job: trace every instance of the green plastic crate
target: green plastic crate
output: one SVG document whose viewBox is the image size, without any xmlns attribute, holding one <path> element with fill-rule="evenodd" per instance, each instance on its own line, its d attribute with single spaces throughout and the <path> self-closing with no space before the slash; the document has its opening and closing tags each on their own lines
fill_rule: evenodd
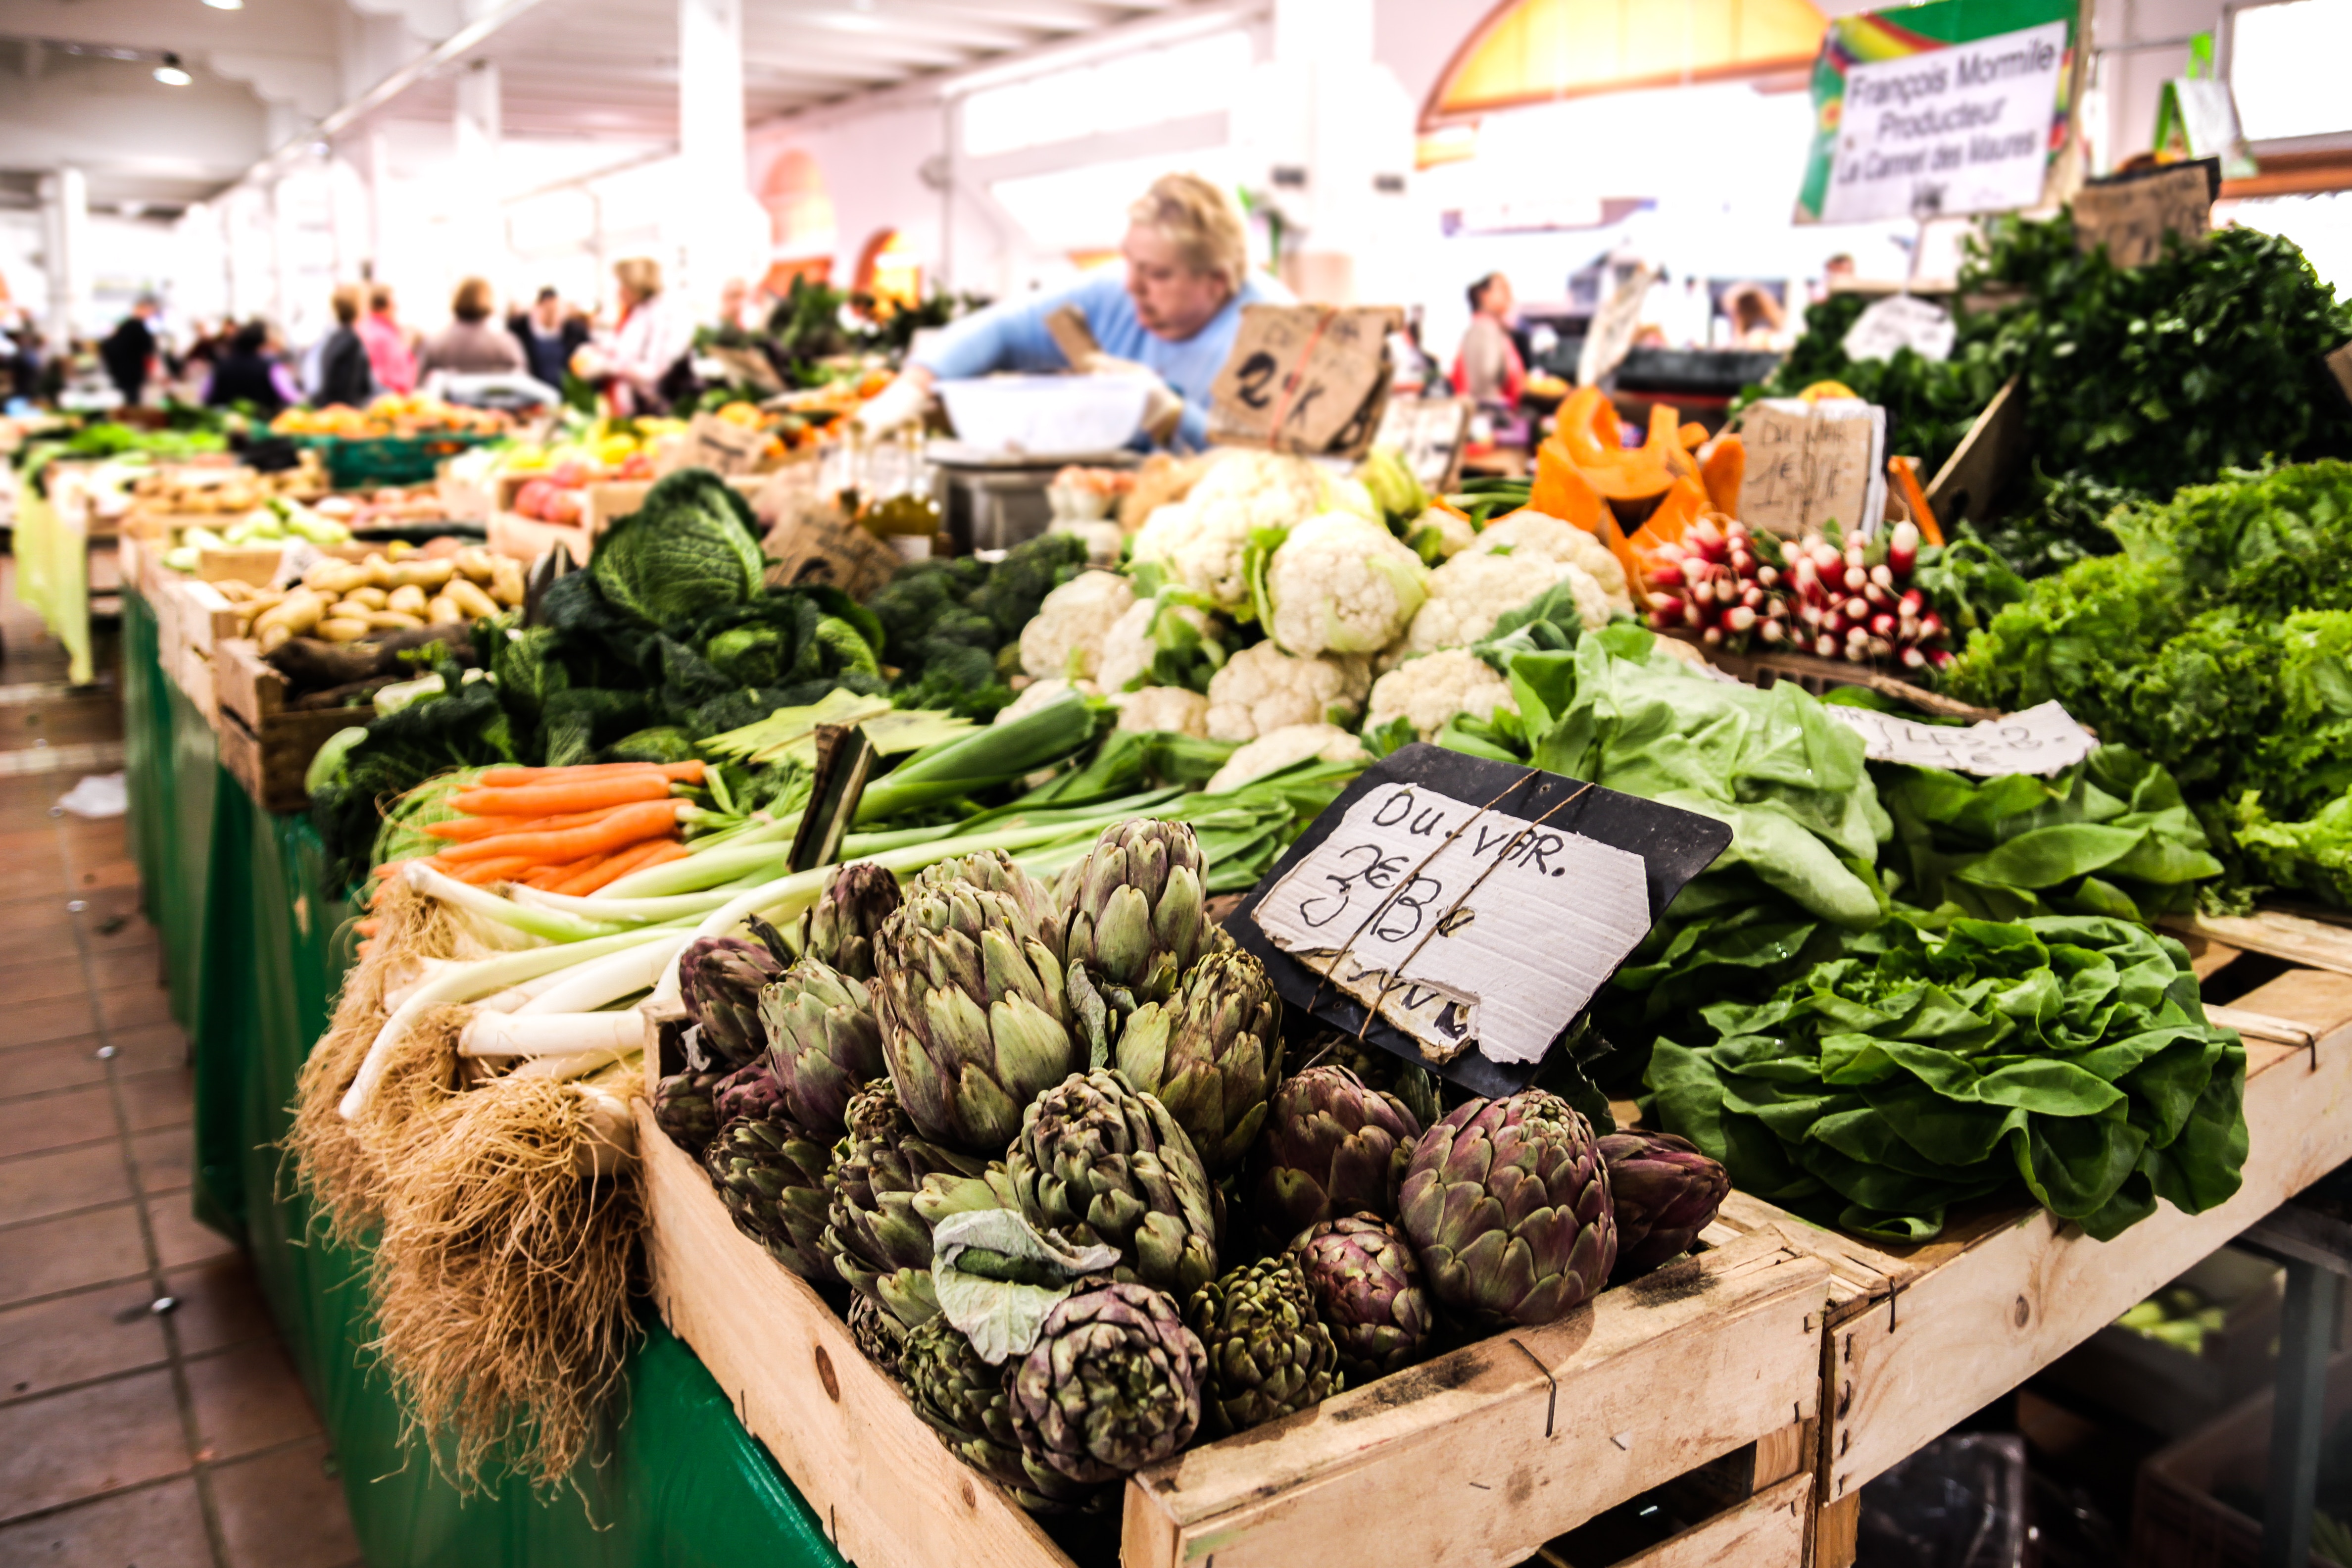
<svg viewBox="0 0 2352 1568">
<path fill-rule="evenodd" d="M 500 437 L 472 433 L 446 433 L 430 435 L 354 439 L 334 437 L 301 437 L 303 445 L 319 449 L 334 489 L 344 490 L 418 484 L 435 479 L 440 461 Z"/>
</svg>

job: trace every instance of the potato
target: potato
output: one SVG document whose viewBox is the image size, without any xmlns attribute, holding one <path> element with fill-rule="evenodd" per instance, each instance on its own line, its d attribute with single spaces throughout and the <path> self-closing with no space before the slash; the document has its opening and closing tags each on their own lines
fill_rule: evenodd
<svg viewBox="0 0 2352 1568">
<path fill-rule="evenodd" d="M 260 653 L 266 656 L 286 643 L 293 639 L 294 633 L 284 625 L 276 625 L 258 631 L 257 645 Z"/>
<path fill-rule="evenodd" d="M 388 591 L 398 584 L 397 570 L 379 553 L 371 553 L 361 565 L 368 584 Z"/>
<path fill-rule="evenodd" d="M 419 629 L 425 624 L 418 615 L 386 609 L 370 612 L 365 617 L 372 630 L 381 631 Z"/>
<path fill-rule="evenodd" d="M 454 601 L 445 594 L 435 595 L 429 602 L 426 612 L 427 624 L 437 626 L 461 621 L 465 618 Z"/>
<path fill-rule="evenodd" d="M 284 626 L 291 636 L 309 635 L 322 619 L 329 602 L 317 590 L 306 589 L 290 595 L 283 602 L 256 618 L 256 630 L 257 635 L 270 626 Z"/>
<path fill-rule="evenodd" d="M 355 588 L 369 584 L 370 579 L 363 568 L 348 563 L 329 560 L 316 563 L 303 574 L 303 584 L 326 594 L 339 597 Z"/>
<path fill-rule="evenodd" d="M 502 555 L 494 561 L 490 591 L 492 597 L 508 607 L 519 607 L 523 604 L 525 595 L 525 574 L 520 563 Z"/>
<path fill-rule="evenodd" d="M 330 606 L 325 613 L 325 618 L 343 617 L 365 620 L 376 607 L 356 598 L 345 598 Z"/>
<path fill-rule="evenodd" d="M 343 596 L 345 600 L 355 602 L 371 610 L 379 610 L 387 607 L 388 596 L 385 590 L 369 584 L 348 591 Z"/>
<path fill-rule="evenodd" d="M 349 643 L 363 639 L 373 629 L 366 619 L 345 616 L 339 616 L 322 620 L 318 626 L 316 635 L 325 640 L 337 643 Z"/>
<path fill-rule="evenodd" d="M 402 563 L 405 583 L 432 593 L 444 587 L 453 575 L 454 566 L 447 559 L 432 560 L 413 559 Z"/>
<path fill-rule="evenodd" d="M 381 607 L 412 616 L 423 616 L 427 601 L 425 592 L 418 585 L 409 584 L 394 589 Z"/>
<path fill-rule="evenodd" d="M 499 613 L 499 605 L 475 584 L 461 577 L 453 580 L 445 590 L 445 595 L 467 620 L 494 616 Z"/>
<path fill-rule="evenodd" d="M 487 585 L 492 579 L 495 570 L 495 560 L 486 549 L 478 546 L 471 546 L 458 552 L 453 559 L 457 571 L 478 585 Z"/>
</svg>

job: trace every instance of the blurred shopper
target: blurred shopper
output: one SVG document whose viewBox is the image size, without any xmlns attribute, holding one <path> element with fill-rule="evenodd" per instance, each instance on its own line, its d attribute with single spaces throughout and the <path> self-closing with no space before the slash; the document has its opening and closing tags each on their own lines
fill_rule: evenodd
<svg viewBox="0 0 2352 1568">
<path fill-rule="evenodd" d="M 1249 269 L 1244 229 L 1238 211 L 1223 191 L 1195 174 L 1163 175 L 1131 208 L 1123 247 L 1125 277 L 1104 272 L 1063 290 L 1003 303 L 960 320 L 915 353 L 905 374 L 867 405 L 859 418 L 870 430 L 887 429 L 919 417 L 935 381 L 979 376 L 1000 371 L 1053 371 L 1066 368 L 1067 360 L 1047 329 L 1047 318 L 1066 306 L 1079 309 L 1103 354 L 1149 371 L 1171 390 L 1170 436 L 1191 448 L 1205 444 L 1209 387 L 1233 348 L 1244 304 L 1292 302 L 1292 296 L 1278 282 Z"/>
<path fill-rule="evenodd" d="M 621 309 L 620 320 L 609 337 L 583 347 L 574 355 L 573 369 L 586 379 L 602 382 L 622 414 L 659 413 L 667 406 L 661 384 L 689 347 L 693 325 L 664 293 L 659 264 L 649 258 L 632 258 L 621 261 L 614 267 Z"/>
<path fill-rule="evenodd" d="M 1733 285 L 1723 296 L 1723 311 L 1730 324 L 1732 347 L 1756 351 L 1767 351 L 1785 346 L 1782 337 L 1787 317 L 1780 302 L 1762 283 L 1743 282 Z"/>
<path fill-rule="evenodd" d="M 517 312 L 509 321 L 509 330 L 521 347 L 528 374 L 548 385 L 562 389 L 572 354 L 590 336 L 584 318 L 567 314 L 556 289 L 542 286 L 530 310 Z"/>
<path fill-rule="evenodd" d="M 416 362 L 419 379 L 439 371 L 466 374 L 509 374 L 526 372 L 528 363 L 521 346 L 511 334 L 489 322 L 495 300 L 489 283 L 479 277 L 463 279 L 452 298 L 452 324 L 425 342 Z"/>
<path fill-rule="evenodd" d="M 374 396 L 375 387 L 367 349 L 355 329 L 363 301 L 360 286 L 346 283 L 334 289 L 331 300 L 337 324 L 323 342 L 320 353 L 319 382 L 313 400 L 317 405 L 341 405 L 362 408 Z"/>
<path fill-rule="evenodd" d="M 747 280 L 740 277 L 730 277 L 722 285 L 716 323 L 721 329 L 744 329 L 750 325 L 747 315 L 751 303 L 751 289 Z"/>
<path fill-rule="evenodd" d="M 100 357 L 110 379 L 121 394 L 124 405 L 139 405 L 159 345 L 149 323 L 158 311 L 158 301 L 152 296 L 142 296 L 100 347 Z"/>
<path fill-rule="evenodd" d="M 1451 379 L 1456 393 L 1485 407 L 1516 408 L 1526 384 L 1525 365 L 1509 327 L 1516 303 L 1508 279 L 1496 271 L 1471 284 L 1466 293 L 1473 314 L 1455 360 Z"/>
<path fill-rule="evenodd" d="M 366 347 L 374 381 L 381 391 L 405 395 L 415 390 L 419 374 L 405 333 L 394 319 L 394 296 L 389 285 L 379 283 L 369 286 L 367 311 L 355 329 Z"/>
<path fill-rule="evenodd" d="M 216 359 L 204 396 L 206 405 L 221 407 L 247 404 L 265 416 L 272 416 L 299 397 L 288 369 L 268 353 L 269 329 L 257 319 L 238 328 L 225 351 Z"/>
</svg>

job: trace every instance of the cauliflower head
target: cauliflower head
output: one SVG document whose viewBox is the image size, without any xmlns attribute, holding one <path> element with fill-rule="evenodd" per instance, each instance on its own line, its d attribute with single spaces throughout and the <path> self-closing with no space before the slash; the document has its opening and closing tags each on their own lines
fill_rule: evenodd
<svg viewBox="0 0 2352 1568">
<path fill-rule="evenodd" d="M 1575 599 L 1582 628 L 1590 631 L 1608 625 L 1614 608 L 1599 583 L 1579 566 L 1537 555 L 1465 552 L 1454 558 L 1430 575 L 1430 596 L 1413 618 L 1403 649 L 1407 654 L 1468 647 L 1488 637 L 1501 616 L 1528 606 L 1557 586 L 1568 584 Z"/>
<path fill-rule="evenodd" d="M 1633 613 L 1623 567 L 1613 553 L 1593 535 L 1570 523 L 1536 512 L 1520 511 L 1487 526 L 1468 549 L 1471 554 L 1496 553 L 1511 558 L 1535 556 L 1579 566 L 1599 584 L 1610 601 L 1621 613 Z"/>
<path fill-rule="evenodd" d="M 1273 553 L 1265 569 L 1265 615 L 1269 637 L 1295 654 L 1372 654 L 1387 646 L 1406 630 L 1426 596 L 1426 571 L 1417 555 L 1381 527 L 1348 512 L 1328 512 L 1295 528 Z"/>
<path fill-rule="evenodd" d="M 1333 493 L 1370 505 L 1360 484 L 1352 496 L 1305 458 L 1236 448 L 1223 452 L 1193 486 L 1183 502 L 1155 509 L 1135 537 L 1130 561 L 1137 566 L 1155 565 L 1167 582 L 1227 609 L 1241 609 L 1251 602 L 1244 556 L 1252 534 L 1260 529 L 1290 527 L 1318 513 Z"/>
<path fill-rule="evenodd" d="M 1014 700 L 998 712 L 992 722 L 1000 724 L 1022 718 L 1075 692 L 1090 697 L 1100 694 L 1093 682 L 1055 678 L 1034 680 L 1021 691 Z"/>
<path fill-rule="evenodd" d="M 1330 723 L 1304 723 L 1282 727 L 1238 749 L 1207 783 L 1202 793 L 1211 794 L 1234 789 L 1265 775 L 1309 759 L 1336 763 L 1370 760 L 1358 737 Z"/>
<path fill-rule="evenodd" d="M 1035 616 L 1024 626 L 1019 638 L 1019 652 L 1024 671 L 1035 678 L 1091 679 L 1096 675 L 1106 636 L 1136 603 L 1133 589 L 1128 579 L 1112 572 L 1087 571 L 1045 595 Z"/>
<path fill-rule="evenodd" d="M 1114 691 L 1110 699 L 1118 710 L 1118 728 L 1128 731 L 1176 732 L 1197 738 L 1206 738 L 1207 698 L 1181 687 L 1147 686 L 1133 691 Z"/>
<path fill-rule="evenodd" d="M 1475 655 L 1464 648 L 1451 648 L 1416 658 L 1382 676 L 1371 689 L 1366 726 L 1374 730 L 1402 717 L 1408 721 L 1422 740 L 1430 740 L 1458 714 L 1484 720 L 1499 709 L 1517 712 L 1517 703 L 1507 682 Z"/>
<path fill-rule="evenodd" d="M 1354 657 L 1325 658 L 1294 656 L 1271 642 L 1262 642 L 1234 655 L 1210 680 L 1206 722 L 1208 739 L 1246 742 L 1287 726 L 1331 721 L 1335 715 L 1351 719 L 1359 712 L 1370 682 L 1367 661 Z"/>
<path fill-rule="evenodd" d="M 1137 601 L 1114 622 L 1103 637 L 1094 678 L 1106 692 L 1116 693 L 1156 684 L 1155 672 L 1162 650 L 1196 654 L 1198 658 L 1179 660 L 1177 668 L 1187 671 L 1173 678 L 1192 680 L 1192 668 L 1223 657 L 1217 648 L 1218 626 L 1210 616 L 1191 606 L 1145 598 Z"/>
<path fill-rule="evenodd" d="M 1404 531 L 1408 544 L 1424 560 L 1433 566 L 1470 548 L 1477 540 L 1477 531 L 1465 517 L 1433 504 L 1423 510 Z"/>
</svg>

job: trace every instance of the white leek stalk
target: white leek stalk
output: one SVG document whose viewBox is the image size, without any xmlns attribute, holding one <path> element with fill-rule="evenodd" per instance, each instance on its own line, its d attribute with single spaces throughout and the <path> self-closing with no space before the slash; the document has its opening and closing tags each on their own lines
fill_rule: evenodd
<svg viewBox="0 0 2352 1568">
<path fill-rule="evenodd" d="M 659 939 L 581 964 L 566 973 L 562 980 L 515 1009 L 518 1017 L 583 1013 L 600 1008 L 655 985 L 689 937 L 674 927 L 666 929 Z"/>
<path fill-rule="evenodd" d="M 601 1050 L 631 1050 L 642 1048 L 646 1026 L 641 1014 L 631 1010 L 621 1012 L 572 1013 L 530 1016 L 478 1013 L 463 1029 L 458 1048 L 460 1056 L 488 1058 L 533 1058 L 578 1055 Z"/>
<path fill-rule="evenodd" d="M 530 908 L 443 874 L 417 859 L 406 863 L 405 872 L 410 887 L 490 921 L 558 944 L 613 934 L 620 927 L 580 919 L 576 916 Z"/>
<path fill-rule="evenodd" d="M 519 1079 L 549 1079 L 561 1082 L 584 1077 L 624 1062 L 640 1054 L 642 1041 L 633 1041 L 630 1045 L 604 1047 L 575 1054 L 539 1056 L 530 1059 L 505 1076 Z"/>
</svg>

